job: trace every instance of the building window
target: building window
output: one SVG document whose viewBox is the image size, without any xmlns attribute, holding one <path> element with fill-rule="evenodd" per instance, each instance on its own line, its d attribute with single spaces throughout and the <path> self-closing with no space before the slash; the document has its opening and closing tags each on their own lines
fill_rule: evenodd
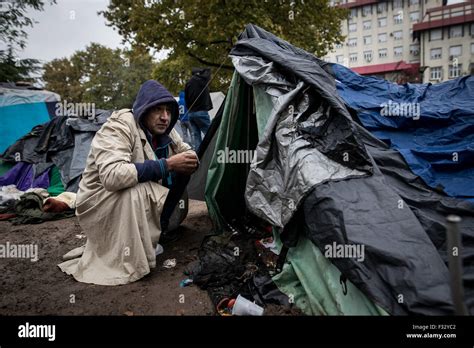
<svg viewBox="0 0 474 348">
<path fill-rule="evenodd" d="M 394 47 L 394 55 L 395 57 L 399 57 L 403 55 L 403 47 L 401 46 L 396 46 L 398 47 Z"/>
<path fill-rule="evenodd" d="M 371 62 L 372 60 L 372 53 L 373 55 L 372 51 L 364 51 L 364 58 L 367 62 Z"/>
<path fill-rule="evenodd" d="M 357 45 L 357 38 L 350 38 L 348 41 L 348 46 L 351 47 L 356 47 Z"/>
<path fill-rule="evenodd" d="M 367 16 L 372 14 L 372 7 L 371 5 L 367 5 L 362 7 L 362 14 L 363 16 Z"/>
<path fill-rule="evenodd" d="M 379 2 L 377 5 L 377 13 L 381 14 L 382 13 L 383 13 L 387 11 L 387 3 L 385 2 Z"/>
<path fill-rule="evenodd" d="M 350 62 L 354 63 L 358 61 L 357 60 L 358 57 L 357 53 L 353 53 L 349 55 L 349 58 Z"/>
<path fill-rule="evenodd" d="M 353 24 L 349 24 L 349 32 L 355 32 L 357 30 L 357 26 L 356 23 L 351 23 Z"/>
<path fill-rule="evenodd" d="M 449 78 L 456 78 L 460 76 L 461 76 L 462 64 L 452 64 L 454 65 L 449 65 Z"/>
<path fill-rule="evenodd" d="M 441 28 L 437 29 L 432 29 L 430 32 L 430 41 L 440 40 L 443 39 L 443 32 Z"/>
<path fill-rule="evenodd" d="M 344 56 L 342 55 L 337 55 L 336 58 L 336 62 L 342 64 L 344 60 Z"/>
<path fill-rule="evenodd" d="M 394 31 L 393 34 L 395 40 L 401 40 L 403 37 L 403 31 L 399 30 L 401 31 Z"/>
<path fill-rule="evenodd" d="M 419 0 L 410 0 L 409 2 L 409 6 L 415 6 L 419 5 Z"/>
<path fill-rule="evenodd" d="M 474 43 L 471 43 L 471 54 L 474 54 Z"/>
<path fill-rule="evenodd" d="M 441 80 L 442 78 L 442 67 L 431 67 L 430 70 L 430 80 Z"/>
<path fill-rule="evenodd" d="M 365 36 L 363 37 L 364 45 L 371 45 L 372 43 L 372 36 Z"/>
<path fill-rule="evenodd" d="M 371 28 L 372 21 L 368 20 L 370 21 L 364 21 L 363 24 L 363 30 L 370 30 Z"/>
<path fill-rule="evenodd" d="M 474 23 L 471 23 L 470 26 L 470 33 L 471 37 L 474 37 Z"/>
<path fill-rule="evenodd" d="M 335 47 L 335 49 L 340 49 L 344 46 L 341 44 L 336 44 Z"/>
<path fill-rule="evenodd" d="M 378 41 L 379 43 L 383 43 L 387 41 L 387 34 L 385 33 L 382 33 L 378 34 Z"/>
<path fill-rule="evenodd" d="M 442 57 L 442 48 L 434 48 L 430 50 L 430 58 L 433 60 L 437 59 L 441 59 Z"/>
<path fill-rule="evenodd" d="M 387 18 L 385 17 L 381 18 L 378 18 L 378 26 L 381 27 L 385 27 L 387 24 Z"/>
<path fill-rule="evenodd" d="M 394 24 L 402 24 L 403 20 L 403 12 L 400 11 L 399 13 L 393 16 Z"/>
<path fill-rule="evenodd" d="M 410 12 L 410 20 L 411 22 L 415 22 L 415 23 L 419 21 L 419 13 L 420 15 L 419 11 L 413 11 L 415 12 Z"/>
<path fill-rule="evenodd" d="M 420 47 L 419 44 L 414 44 L 410 45 L 410 54 L 414 56 L 419 56 L 420 51 Z"/>
<path fill-rule="evenodd" d="M 379 58 L 386 58 L 387 56 L 388 51 L 387 50 L 386 48 L 382 49 L 379 49 L 378 52 Z"/>
<path fill-rule="evenodd" d="M 462 25 L 458 25 L 456 26 L 451 26 L 449 29 L 449 38 L 463 37 L 463 27 Z"/>
<path fill-rule="evenodd" d="M 393 5 L 392 9 L 394 10 L 396 9 L 403 8 L 403 0 L 393 0 Z"/>
<path fill-rule="evenodd" d="M 350 13 L 349 18 L 356 18 L 357 16 L 357 11 L 358 9 L 356 8 L 354 8 L 350 10 Z"/>
<path fill-rule="evenodd" d="M 458 46 L 451 46 L 449 49 L 450 60 L 451 60 L 456 57 L 458 57 L 462 55 L 462 46 L 460 45 L 456 45 Z"/>
</svg>

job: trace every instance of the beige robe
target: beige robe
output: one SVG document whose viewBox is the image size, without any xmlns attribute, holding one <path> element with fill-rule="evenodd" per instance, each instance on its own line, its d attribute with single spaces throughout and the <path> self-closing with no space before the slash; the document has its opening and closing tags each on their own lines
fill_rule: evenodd
<svg viewBox="0 0 474 348">
<path fill-rule="evenodd" d="M 129 109 L 123 109 L 112 114 L 108 120 L 96 134 L 92 142 L 86 165 L 77 195 L 76 212 L 80 225 L 87 237 L 86 245 L 82 257 L 67 261 L 58 265 L 62 271 L 72 275 L 77 281 L 102 285 L 116 285 L 129 283 L 138 280 L 150 272 L 156 265 L 155 247 L 161 234 L 160 216 L 168 192 L 167 188 L 156 182 L 138 183 L 136 168 L 133 163 L 156 158 L 143 130 L 138 125 Z M 170 155 L 183 152 L 192 149 L 189 145 L 183 142 L 178 133 L 173 129 L 170 134 L 172 142 L 169 146 Z"/>
</svg>

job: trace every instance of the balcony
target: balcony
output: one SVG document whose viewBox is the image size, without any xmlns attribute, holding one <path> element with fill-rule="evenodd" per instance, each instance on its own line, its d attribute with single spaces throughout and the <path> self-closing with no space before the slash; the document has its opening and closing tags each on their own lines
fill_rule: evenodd
<svg viewBox="0 0 474 348">
<path fill-rule="evenodd" d="M 460 24 L 474 22 L 474 0 L 471 0 L 466 2 L 445 6 L 435 7 L 427 10 L 423 20 L 419 23 L 413 25 L 413 32 L 417 32 Z"/>
</svg>

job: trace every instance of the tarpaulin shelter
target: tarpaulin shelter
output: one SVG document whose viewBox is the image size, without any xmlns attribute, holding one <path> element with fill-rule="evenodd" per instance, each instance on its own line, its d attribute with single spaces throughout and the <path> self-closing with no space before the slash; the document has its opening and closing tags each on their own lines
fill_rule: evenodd
<svg viewBox="0 0 474 348">
<path fill-rule="evenodd" d="M 208 139 L 203 147 L 203 150 L 200 157 L 200 165 L 198 169 L 191 177 L 187 187 L 187 191 L 190 199 L 205 201 L 205 189 L 207 177 L 207 173 L 215 144 L 215 137 L 208 137 Z M 210 92 L 213 108 L 209 111 L 209 115 L 212 121 L 217 116 L 222 114 L 222 108 L 225 97 L 224 93 L 220 92 Z M 175 129 L 181 132 L 181 126 L 176 124 Z M 218 120 L 215 124 L 219 124 Z M 208 143 L 211 139 L 212 143 Z M 213 134 L 212 130 L 210 134 Z"/>
<path fill-rule="evenodd" d="M 113 111 L 96 109 L 90 117 L 80 117 L 73 115 L 56 116 L 45 123 L 36 125 L 30 130 L 23 134 L 10 146 L 5 151 L 0 157 L 0 159 L 8 163 L 14 164 L 18 167 L 27 168 L 34 167 L 32 172 L 35 178 L 55 166 L 59 171 L 62 185 L 66 191 L 77 192 L 80 179 L 84 170 L 93 137 Z M 2 176 L 8 181 L 15 167 Z M 22 166 L 22 163 L 27 163 L 30 167 Z M 57 173 L 53 176 L 57 179 Z M 57 187 L 53 191 L 57 191 Z"/>
<path fill-rule="evenodd" d="M 52 92 L 31 87 L 22 87 L 7 83 L 2 83 L 0 86 L 0 121 L 2 125 L 0 128 L 0 153 L 6 150 L 7 147 L 11 145 L 19 138 L 28 132 L 35 126 L 48 121 L 54 116 L 54 106 L 60 99 L 59 95 Z"/>
<path fill-rule="evenodd" d="M 462 78 L 436 88 L 425 85 L 398 86 L 388 82 L 360 76 L 337 65 L 327 63 L 254 25 L 248 25 L 230 54 L 236 71 L 227 94 L 221 117 L 215 119 L 206 140 L 215 143 L 207 177 L 206 202 L 216 229 L 221 231 L 238 224 L 245 217 L 252 216 L 273 226 L 274 236 L 288 251 L 283 270 L 272 278 L 282 292 L 294 296 L 296 304 L 307 314 L 384 314 L 401 315 L 412 314 L 445 315 L 454 313 L 449 278 L 445 216 L 455 214 L 463 218 L 459 226 L 464 247 L 460 252 L 464 267 L 463 278 L 466 304 L 470 314 L 474 313 L 474 207 L 470 201 L 457 198 L 455 193 L 431 187 L 432 183 L 417 173 L 415 161 L 410 161 L 401 148 L 417 153 L 416 144 L 406 140 L 421 131 L 417 126 L 401 127 L 408 120 L 393 117 L 390 122 L 390 135 L 396 134 L 397 125 L 406 135 L 401 143 L 382 141 L 388 139 L 367 125 L 375 118 L 374 111 L 392 90 L 396 90 L 395 100 L 407 100 L 416 90 L 416 102 L 436 99 L 436 94 L 450 91 L 452 97 L 445 100 L 443 116 L 455 128 L 473 116 L 470 104 L 474 98 L 474 77 Z M 365 246 L 363 260 L 349 257 L 324 257 L 327 247 L 335 244 L 345 246 Z M 221 151 L 252 151 L 253 160 L 240 163 L 218 160 Z M 450 151 L 449 130 L 445 130 L 446 142 L 440 143 L 437 152 Z M 420 124 L 429 127 L 433 114 L 420 112 Z M 474 177 L 460 175 L 463 181 L 460 187 L 473 187 Z M 457 172 L 473 170 L 474 162 L 465 161 Z M 464 146 L 455 134 L 456 149 Z M 441 132 L 442 125 L 435 122 L 437 129 Z M 427 149 L 430 145 L 424 142 L 421 147 Z M 378 89 L 377 96 L 370 88 Z"/>
</svg>

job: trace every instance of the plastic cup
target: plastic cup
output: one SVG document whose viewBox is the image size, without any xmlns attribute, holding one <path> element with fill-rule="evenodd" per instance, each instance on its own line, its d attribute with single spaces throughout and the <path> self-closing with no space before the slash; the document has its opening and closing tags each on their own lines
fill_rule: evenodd
<svg viewBox="0 0 474 348">
<path fill-rule="evenodd" d="M 232 312 L 233 315 L 244 316 L 248 315 L 255 316 L 262 316 L 263 314 L 264 309 L 258 305 L 248 300 L 240 295 L 238 295 L 238 296 L 233 307 Z"/>
</svg>

